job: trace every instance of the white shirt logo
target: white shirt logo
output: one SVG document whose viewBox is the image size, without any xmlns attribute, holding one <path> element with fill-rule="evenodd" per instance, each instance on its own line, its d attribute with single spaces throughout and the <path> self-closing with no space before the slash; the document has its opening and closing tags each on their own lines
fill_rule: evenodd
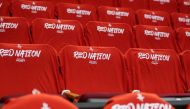
<svg viewBox="0 0 190 109">
<path fill-rule="evenodd" d="M 185 1 L 182 3 L 186 6 L 190 6 L 190 1 Z"/>
<path fill-rule="evenodd" d="M 51 109 L 48 105 L 47 103 L 43 103 L 42 106 L 42 108 L 40 109 Z"/>
<path fill-rule="evenodd" d="M 0 9 L 2 7 L 3 3 L 0 3 Z"/>
<path fill-rule="evenodd" d="M 137 94 L 137 99 L 142 102 L 143 102 L 145 97 L 140 93 Z"/>
<path fill-rule="evenodd" d="M 185 32 L 185 33 L 187 37 L 190 37 L 190 32 L 188 31 Z"/>
</svg>

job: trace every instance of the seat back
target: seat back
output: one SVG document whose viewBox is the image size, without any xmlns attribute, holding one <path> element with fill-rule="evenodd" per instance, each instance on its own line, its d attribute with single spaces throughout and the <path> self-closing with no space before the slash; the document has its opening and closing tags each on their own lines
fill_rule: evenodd
<svg viewBox="0 0 190 109">
<path fill-rule="evenodd" d="M 103 6 L 116 6 L 117 2 L 117 0 L 108 0 L 104 1 L 98 0 L 79 0 L 79 3 L 82 4 L 88 4 L 92 5 L 96 7 Z"/>
<path fill-rule="evenodd" d="M 180 54 L 180 55 L 183 66 L 185 73 L 185 77 L 187 88 L 188 93 L 190 89 L 190 51 L 188 50 L 185 51 Z"/>
<path fill-rule="evenodd" d="M 109 22 L 122 23 L 126 23 L 130 25 L 130 26 L 134 26 L 136 24 L 135 15 L 133 10 L 128 8 L 124 8 L 112 7 L 102 6 L 98 8 L 98 12 L 99 18 L 100 21 Z"/>
<path fill-rule="evenodd" d="M 177 44 L 176 37 L 175 33 L 171 27 L 163 26 L 151 26 L 139 25 L 134 28 L 136 44 L 138 45 L 136 46 L 140 48 L 157 49 L 173 49 L 178 52 L 180 52 L 179 48 Z"/>
<path fill-rule="evenodd" d="M 4 105 L 2 109 L 64 109 L 62 108 L 67 109 L 78 109 L 77 107 L 68 101 L 59 96 L 54 95 L 40 94 L 38 95 L 28 95 L 14 99 L 12 99 L 7 103 Z"/>
<path fill-rule="evenodd" d="M 190 28 L 181 28 L 177 29 L 177 38 L 178 44 L 180 48 L 181 51 L 190 50 Z"/>
<path fill-rule="evenodd" d="M 81 22 L 84 27 L 88 21 L 93 21 L 97 20 L 96 8 L 94 6 L 81 4 L 67 4 L 61 3 L 59 4 L 58 4 L 56 8 L 59 20 L 60 19 L 73 20 L 77 20 Z"/>
<path fill-rule="evenodd" d="M 25 18 L 11 17 L 0 17 L 0 43 L 23 43 L 21 44 L 25 43 L 26 44 L 31 42 L 30 35 L 30 30 L 29 25 L 26 19 Z"/>
<path fill-rule="evenodd" d="M 125 55 L 127 69 L 129 77 L 129 83 L 128 81 L 131 90 L 139 90 L 143 92 L 147 92 L 159 94 L 171 94 L 184 93 L 186 89 L 184 81 L 184 74 L 181 67 L 179 58 L 175 51 L 174 50 L 158 49 L 130 49 Z"/>
<path fill-rule="evenodd" d="M 106 94 L 111 93 L 109 94 L 120 93 L 124 93 L 124 91 L 126 91 L 124 87 L 124 64 L 123 57 L 119 51 L 115 48 L 94 47 L 84 46 L 67 46 L 60 52 L 59 56 L 60 56 L 61 67 L 63 75 L 66 85 L 66 89 L 70 90 L 75 93 L 82 94 L 92 94 L 96 93 L 101 94 Z"/>
<path fill-rule="evenodd" d="M 135 10 L 142 9 L 148 9 L 148 0 L 119 0 L 119 4 L 121 7 L 125 7 L 130 8 Z"/>
<path fill-rule="evenodd" d="M 149 5 L 149 9 L 157 11 L 164 11 L 169 13 L 176 12 L 177 12 L 178 7 L 177 2 L 176 0 L 148 0 Z"/>
<path fill-rule="evenodd" d="M 91 46 L 100 46 L 115 47 L 119 48 L 124 54 L 128 49 L 133 47 L 135 46 L 134 41 L 134 39 L 132 31 L 129 25 L 128 25 L 124 23 L 113 23 L 103 22 L 99 22 L 93 21 L 95 22 L 89 22 L 86 27 L 85 31 L 86 43 Z"/>
<path fill-rule="evenodd" d="M 43 93 L 59 94 L 62 89 L 64 89 L 63 81 L 62 80 L 59 72 L 58 65 L 58 61 L 57 56 L 55 50 L 51 47 L 47 45 L 37 45 L 21 44 L 23 45 L 17 44 L 0 44 L 0 70 L 1 68 L 0 77 L 1 88 L 0 93 L 0 98 L 6 96 L 11 96 L 22 95 L 31 93 L 33 89 L 36 89 Z"/>
<path fill-rule="evenodd" d="M 108 100 L 107 104 L 104 107 L 104 109 L 115 109 L 130 108 L 134 107 L 135 109 L 139 107 L 144 108 L 146 108 L 147 105 L 149 108 L 153 108 L 157 107 L 160 108 L 164 107 L 166 109 L 174 109 L 171 104 L 168 103 L 162 99 L 158 96 L 154 94 L 150 93 L 130 93 L 128 94 L 127 94 L 116 96 Z"/>
<path fill-rule="evenodd" d="M 167 12 L 162 11 L 158 11 L 144 10 L 138 10 L 136 15 L 137 15 L 138 24 L 143 25 L 147 25 L 162 26 L 171 26 L 170 21 L 170 17 Z"/>
<path fill-rule="evenodd" d="M 52 46 L 58 51 L 66 45 L 82 45 L 83 43 L 82 39 L 83 37 L 83 29 L 81 25 L 78 21 L 72 20 L 65 20 L 47 19 L 37 19 L 33 21 L 32 26 L 32 34 L 33 42 L 36 44 L 48 44 Z"/>
<path fill-rule="evenodd" d="M 190 1 L 188 0 L 176 0 L 178 1 L 179 11 L 179 12 L 184 13 L 190 14 L 189 9 L 190 11 Z"/>
<path fill-rule="evenodd" d="M 10 16 L 9 9 L 10 4 L 11 0 L 0 0 L 0 16 Z"/>
<path fill-rule="evenodd" d="M 54 6 L 51 2 L 45 1 L 29 1 L 23 0 L 21 1 L 17 1 L 13 2 L 11 8 L 11 12 L 12 16 L 20 17 L 24 17 L 28 19 L 30 23 L 33 19 L 38 18 L 54 18 Z"/>
<path fill-rule="evenodd" d="M 173 25 L 173 27 L 176 29 L 182 27 L 190 28 L 190 14 L 177 13 L 173 13 L 171 14 Z"/>
</svg>

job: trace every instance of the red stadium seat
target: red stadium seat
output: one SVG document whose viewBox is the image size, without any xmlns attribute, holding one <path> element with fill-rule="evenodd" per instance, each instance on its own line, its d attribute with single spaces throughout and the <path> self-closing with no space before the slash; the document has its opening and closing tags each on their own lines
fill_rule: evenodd
<svg viewBox="0 0 190 109">
<path fill-rule="evenodd" d="M 134 39 L 131 27 L 127 24 L 123 23 L 114 23 L 102 22 L 92 21 L 94 22 L 89 22 L 86 27 L 85 33 L 86 41 L 87 41 L 86 43 L 91 46 L 101 46 L 112 47 L 116 47 L 118 48 L 124 53 L 130 48 L 134 47 Z"/>
<path fill-rule="evenodd" d="M 30 43 L 31 41 L 30 36 L 30 32 L 29 25 L 26 19 L 25 18 L 11 17 L 0 17 L 0 43 L 23 43 L 21 44 L 26 43 Z"/>
<path fill-rule="evenodd" d="M 177 54 L 174 50 L 154 49 L 130 49 L 125 55 L 126 62 L 128 74 L 129 76 L 129 83 L 128 81 L 131 90 L 139 90 L 143 92 L 147 92 L 159 94 L 176 94 L 183 93 L 187 90 L 186 89 L 184 81 L 184 74 L 181 67 L 179 58 Z"/>
<path fill-rule="evenodd" d="M 186 82 L 188 89 L 187 91 L 189 92 L 190 90 L 190 51 L 188 50 L 183 52 L 180 54 L 180 55 L 183 66 L 185 73 Z"/>
<path fill-rule="evenodd" d="M 34 1 L 48 1 L 54 3 L 55 5 L 59 3 L 78 3 L 78 0 L 33 0 Z M 31 0 L 31 1 L 32 1 L 32 0 Z"/>
<path fill-rule="evenodd" d="M 178 0 L 179 8 L 179 12 L 183 13 L 187 13 L 190 14 L 190 1 L 188 0 Z"/>
<path fill-rule="evenodd" d="M 143 10 L 139 10 L 137 11 L 137 15 L 138 23 L 141 25 L 147 25 L 162 26 L 171 26 L 170 21 L 170 17 L 168 13 L 163 11 L 159 11 Z"/>
<path fill-rule="evenodd" d="M 119 5 L 122 7 L 124 7 L 131 8 L 135 10 L 142 9 L 148 9 L 148 2 L 147 4 L 148 0 L 117 0 L 119 1 Z"/>
<path fill-rule="evenodd" d="M 171 27 L 163 26 L 151 26 L 139 25 L 134 28 L 136 43 L 137 43 L 137 47 L 141 48 L 154 49 L 173 49 L 178 52 L 180 52 L 178 45 L 177 47 L 176 37 L 175 33 Z"/>
<path fill-rule="evenodd" d="M 33 21 L 32 26 L 32 37 L 35 44 L 48 44 L 52 46 L 58 51 L 63 47 L 66 45 L 71 45 L 69 44 L 76 45 L 81 45 L 83 44 L 82 40 L 83 36 L 83 29 L 81 25 L 78 21 L 72 20 L 65 20 L 47 19 L 37 19 Z"/>
<path fill-rule="evenodd" d="M 173 27 L 176 29 L 180 27 L 185 27 L 190 28 L 190 14 L 177 13 L 173 13 L 171 14 L 173 25 Z"/>
<path fill-rule="evenodd" d="M 115 48 L 94 47 L 82 46 L 67 46 L 60 52 L 59 56 L 60 56 L 61 67 L 63 75 L 66 85 L 66 89 L 70 90 L 75 93 L 82 94 L 108 94 L 108 93 L 112 94 L 119 93 L 123 93 L 126 91 L 124 87 L 124 63 L 123 57 L 119 51 Z"/>
<path fill-rule="evenodd" d="M 68 101 L 64 99 L 61 97 L 53 95 L 40 94 L 38 95 L 28 95 L 14 99 L 12 99 L 5 104 L 2 109 L 78 109 L 77 107 Z"/>
<path fill-rule="evenodd" d="M 178 44 L 180 48 L 181 51 L 190 50 L 190 28 L 181 28 L 177 29 L 177 38 Z"/>
<path fill-rule="evenodd" d="M 178 7 L 177 2 L 176 0 L 148 0 L 149 4 L 149 9 L 157 11 L 165 11 L 169 13 L 173 12 L 177 12 Z"/>
<path fill-rule="evenodd" d="M 0 97 L 10 96 L 23 95 L 31 93 L 33 89 L 36 89 L 43 93 L 59 94 L 62 89 L 64 89 L 64 87 L 63 82 L 59 73 L 58 64 L 59 64 L 55 50 L 51 47 L 47 45 L 42 45 L 16 44 L 0 44 L 0 70 L 1 68 L 0 77 L 1 88 L 0 93 Z"/>
<path fill-rule="evenodd" d="M 97 20 L 96 8 L 90 5 L 74 4 L 68 4 L 60 3 L 62 4 L 58 4 L 56 8 L 58 16 L 59 19 L 74 20 L 78 20 L 85 26 L 88 21 L 92 21 Z"/>
<path fill-rule="evenodd" d="M 164 107 L 166 109 L 174 109 L 171 104 L 168 103 L 162 99 L 158 96 L 154 94 L 148 93 L 131 93 L 127 94 L 116 96 L 110 99 L 104 107 L 104 109 L 126 109 L 131 108 L 138 109 L 138 107 L 142 107 L 140 108 L 144 109 L 148 107 L 150 109 L 156 108 L 160 109 Z"/>
<path fill-rule="evenodd" d="M 0 0 L 0 16 L 9 16 L 9 8 L 11 0 Z"/>
<path fill-rule="evenodd" d="M 84 4 L 88 4 L 92 5 L 96 7 L 103 6 L 116 6 L 117 4 L 117 0 L 108 0 L 104 1 L 100 0 L 79 0 L 79 3 Z"/>
<path fill-rule="evenodd" d="M 11 10 L 12 16 L 21 17 L 26 17 L 31 23 L 33 19 L 38 18 L 54 18 L 54 6 L 51 2 L 43 1 L 26 1 L 22 0 L 24 1 L 16 1 L 12 3 Z"/>
<path fill-rule="evenodd" d="M 122 23 L 126 23 L 132 26 L 134 26 L 136 24 L 135 15 L 133 10 L 128 8 L 124 8 L 112 7 L 102 6 L 98 8 L 99 20 L 102 21 L 109 22 Z"/>
</svg>

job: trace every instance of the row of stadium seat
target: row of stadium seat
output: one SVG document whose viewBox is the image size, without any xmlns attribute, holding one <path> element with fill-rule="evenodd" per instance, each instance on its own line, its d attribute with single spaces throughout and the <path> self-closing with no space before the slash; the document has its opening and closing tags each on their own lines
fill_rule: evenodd
<svg viewBox="0 0 190 109">
<path fill-rule="evenodd" d="M 165 101 L 155 94 L 150 93 L 132 92 L 134 93 L 130 93 L 117 96 L 110 98 L 105 105 L 100 109 L 126 109 L 132 107 L 135 109 L 137 109 L 134 107 L 141 107 L 141 109 L 146 109 L 147 107 L 151 108 L 166 109 L 175 109 L 172 105 Z M 12 99 L 5 103 L 5 104 L 2 109 L 79 109 L 74 105 L 66 100 L 58 96 L 54 95 L 43 94 L 31 95 L 32 94 L 21 97 Z M 90 109 L 92 109 L 92 107 L 87 108 Z M 190 108 L 190 107 L 185 108 L 188 109 Z"/>
<path fill-rule="evenodd" d="M 53 0 L 54 3 L 54 4 L 59 3 L 76 3 L 87 4 L 92 5 L 96 7 L 101 6 L 115 6 L 131 8 L 135 10 L 140 9 L 146 9 L 164 11 L 171 13 L 172 12 L 176 12 L 178 11 L 184 13 L 189 13 L 190 7 L 190 1 L 186 0 L 107 0 L 103 2 L 100 0 L 78 0 Z M 49 7 L 51 3 L 46 2 L 49 1 L 53 2 L 52 1 L 52 0 L 34 0 L 35 2 L 35 3 L 33 1 L 29 2 L 29 0 L 1 0 L 0 3 L 0 8 L 1 12 L 0 13 L 7 13 L 11 2 L 13 2 L 13 5 L 12 3 L 13 7 L 15 5 L 19 6 L 19 4 L 25 5 L 23 4 L 28 4 L 28 6 L 32 5 L 34 6 L 35 4 L 44 6 L 44 5 L 46 6 L 48 5 Z M 38 1 L 44 1 L 42 2 L 37 2 Z M 12 1 L 17 1 L 19 2 L 14 2 Z"/>
<path fill-rule="evenodd" d="M 147 10 L 141 9 L 143 10 L 138 10 L 135 15 L 135 11 L 129 8 L 122 8 L 112 7 L 102 6 L 98 8 L 97 12 L 96 13 L 96 8 L 90 5 L 68 4 L 61 3 L 57 5 L 56 10 L 57 11 L 53 11 L 55 10 L 51 4 L 49 3 L 40 2 L 34 3 L 31 1 L 24 1 L 13 4 L 12 7 L 11 12 L 12 16 L 17 17 L 23 17 L 27 18 L 31 23 L 33 19 L 38 18 L 50 18 L 52 19 L 57 17 L 58 19 L 73 20 L 79 20 L 84 26 L 89 21 L 96 21 L 96 20 L 112 22 L 123 23 L 127 23 L 133 26 L 137 24 L 150 25 L 171 26 L 175 28 L 182 26 L 186 27 L 190 27 L 190 14 L 178 13 L 172 13 L 170 19 L 170 15 L 166 12 L 162 11 L 155 11 Z M 23 2 L 27 2 L 25 4 L 21 3 Z M 2 16 L 4 15 L 0 13 L 1 17 Z"/>
<path fill-rule="evenodd" d="M 181 52 L 185 50 L 190 50 L 190 28 L 181 28 L 177 29 L 177 35 L 171 27 L 165 26 L 154 26 L 138 25 L 134 26 L 133 30 L 128 24 L 122 23 L 113 23 L 93 21 L 90 22 L 83 28 L 79 22 L 74 20 L 67 20 L 45 19 L 38 19 L 34 20 L 30 28 L 25 18 L 9 17 L 0 17 L 0 43 L 14 43 L 27 44 L 31 43 L 36 44 L 48 44 L 54 47 L 58 51 L 66 45 L 80 45 L 99 46 L 116 47 L 120 49 L 124 53 L 130 48 L 135 48 L 135 47 L 139 48 L 158 49 L 173 49 L 177 52 Z"/>
<path fill-rule="evenodd" d="M 175 51 L 167 49 L 136 49 L 138 48 L 129 49 L 124 56 L 116 48 L 83 46 L 78 46 L 70 45 L 63 48 L 60 53 L 57 54 L 53 48 L 47 45 L 29 44 L 0 44 L 0 70 L 1 68 L 0 77 L 1 88 L 0 93 L 0 97 L 22 95 L 30 93 L 33 89 L 38 90 L 43 93 L 57 94 L 61 94 L 62 90 L 66 89 L 78 94 L 83 95 L 87 94 L 89 95 L 98 96 L 106 94 L 106 97 L 109 93 L 111 95 L 125 93 L 134 90 L 140 90 L 143 92 L 149 92 L 159 94 L 181 94 L 189 91 L 190 85 L 190 51 L 186 51 L 180 54 L 180 58 Z"/>
</svg>

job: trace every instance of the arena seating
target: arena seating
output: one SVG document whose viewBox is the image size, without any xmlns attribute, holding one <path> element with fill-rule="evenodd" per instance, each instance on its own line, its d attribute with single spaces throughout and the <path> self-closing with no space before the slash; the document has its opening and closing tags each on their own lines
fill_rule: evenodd
<svg viewBox="0 0 190 109">
<path fill-rule="evenodd" d="M 188 74 L 190 45 L 189 37 L 190 29 L 190 0 L 96 0 L 0 0 L 0 82 L 2 87 L 0 89 L 0 109 L 1 107 L 2 97 L 7 96 L 23 95 L 31 93 L 33 89 L 37 89 L 43 93 L 59 95 L 73 102 L 82 109 L 102 109 L 109 97 L 123 93 L 129 93 L 133 90 L 138 90 L 155 93 L 176 106 L 177 108 L 183 106 L 183 109 L 190 101 L 189 78 Z M 90 98 L 84 100 L 82 95 L 95 95 L 95 99 Z M 46 105 L 45 109 L 52 108 Z M 39 54 L 39 57 L 32 57 Z"/>
<path fill-rule="evenodd" d="M 62 3 L 58 4 L 56 8 L 58 16 L 59 19 L 74 20 L 79 20 L 83 25 L 84 27 L 88 21 L 92 21 L 97 20 L 97 17 L 96 8 L 90 5 L 80 4 L 67 4 Z"/>
<path fill-rule="evenodd" d="M 99 22 L 100 21 L 109 22 L 122 23 L 126 23 L 132 26 L 134 26 L 136 24 L 135 15 L 134 11 L 132 9 L 126 8 L 111 7 L 105 6 L 100 6 L 98 9 Z"/>
<path fill-rule="evenodd" d="M 12 0 L 0 0 L 0 16 L 9 16 L 9 11 L 10 1 Z"/>
<path fill-rule="evenodd" d="M 180 52 L 179 48 L 177 44 L 176 37 L 175 33 L 171 27 L 163 26 L 151 26 L 141 25 L 137 25 L 139 26 L 135 26 L 134 30 L 136 43 L 138 45 L 136 46 L 140 48 L 153 49 L 173 49 L 178 52 Z"/>
<path fill-rule="evenodd" d="M 154 49 L 139 49 L 135 48 L 133 49 L 129 49 L 125 56 L 127 68 L 128 73 L 129 87 L 132 90 L 139 90 L 143 92 L 146 92 L 160 94 L 170 94 L 183 93 L 187 90 L 184 81 L 184 75 L 183 71 L 181 67 L 179 58 L 174 50 Z"/>
<path fill-rule="evenodd" d="M 178 44 L 181 50 L 181 51 L 190 50 L 190 36 L 189 38 L 190 34 L 190 28 L 180 28 L 178 29 L 177 30 L 177 38 Z"/>
<path fill-rule="evenodd" d="M 5 106 L 4 105 L 2 109 L 64 109 L 62 108 L 67 109 L 78 109 L 78 108 L 68 101 L 64 99 L 61 97 L 53 95 L 42 94 L 39 94 L 35 95 L 29 95 L 15 99 L 8 101 Z"/>
<path fill-rule="evenodd" d="M 171 26 L 170 19 L 170 17 L 168 13 L 163 11 L 154 11 L 142 9 L 140 10 L 138 10 L 136 16 L 137 14 L 138 24 L 143 25 L 147 25 L 162 26 Z"/>
<path fill-rule="evenodd" d="M 12 3 L 11 8 L 11 12 L 12 16 L 19 17 L 24 17 L 28 19 L 30 23 L 33 19 L 38 18 L 54 18 L 54 6 L 51 2 L 35 1 L 14 1 L 16 2 Z"/>
<path fill-rule="evenodd" d="M 177 13 L 173 13 L 171 14 L 173 25 L 173 27 L 176 29 L 181 27 L 185 27 L 190 28 L 190 14 Z"/>
<path fill-rule="evenodd" d="M 164 11 L 169 13 L 173 12 L 177 12 L 178 6 L 177 5 L 177 1 L 175 0 L 148 0 L 149 5 L 149 9 L 157 11 Z"/>
<path fill-rule="evenodd" d="M 27 44 L 31 42 L 30 34 L 30 30 L 29 25 L 27 21 L 28 20 L 24 18 L 14 17 L 0 17 L 0 43 L 14 43 Z"/>
<path fill-rule="evenodd" d="M 124 60 L 122 55 L 119 51 L 119 50 L 115 48 L 95 47 L 75 46 L 65 46 L 59 54 L 60 59 L 63 78 L 65 80 L 66 88 L 67 89 L 73 91 L 71 92 L 77 93 L 82 95 L 87 94 L 114 94 L 127 92 L 125 87 L 127 87 L 124 82 L 125 73 L 124 68 Z"/>
<path fill-rule="evenodd" d="M 44 19 L 40 18 L 42 19 L 37 19 L 33 21 L 32 26 L 32 33 L 33 43 L 36 44 L 48 44 L 52 46 L 58 51 L 66 45 L 83 45 L 84 41 L 83 40 L 83 29 L 80 23 L 80 22 L 73 20 L 64 20 L 48 19 Z"/>
<path fill-rule="evenodd" d="M 119 4 L 119 6 L 124 7 L 131 8 L 135 10 L 142 9 L 148 9 L 148 0 L 118 0 Z"/>
<path fill-rule="evenodd" d="M 51 47 L 47 45 L 37 45 L 17 44 L 0 44 L 1 51 L 0 54 L 0 68 L 1 66 L 0 78 L 1 88 L 0 93 L 0 97 L 21 95 L 30 94 L 34 88 L 44 93 L 59 94 L 64 88 L 63 81 L 61 78 L 58 67 L 57 67 L 59 63 L 58 62 L 57 56 L 55 50 Z"/>
<path fill-rule="evenodd" d="M 143 108 L 147 107 L 145 105 L 149 106 L 149 108 L 153 108 L 156 107 L 160 108 L 163 107 L 169 109 L 167 108 L 174 109 L 172 105 L 168 103 L 155 94 L 150 93 L 146 93 L 134 92 L 136 93 L 132 93 L 116 96 L 110 99 L 109 100 L 104 107 L 104 109 L 122 109 L 122 108 L 124 109 L 130 107 L 145 107 Z"/>
<path fill-rule="evenodd" d="M 116 47 L 122 51 L 124 53 L 130 48 L 136 47 L 135 46 L 134 37 L 130 26 L 127 24 L 123 23 L 113 23 L 103 22 L 91 21 L 93 22 L 89 22 L 86 26 L 85 32 L 85 36 L 86 44 L 90 45 L 91 46 L 101 46 L 112 47 Z"/>
</svg>

